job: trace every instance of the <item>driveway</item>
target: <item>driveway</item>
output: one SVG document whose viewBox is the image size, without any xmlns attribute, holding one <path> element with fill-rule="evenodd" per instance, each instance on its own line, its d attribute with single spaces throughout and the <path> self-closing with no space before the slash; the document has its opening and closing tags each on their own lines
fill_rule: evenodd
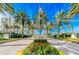
<svg viewBox="0 0 79 59">
<path fill-rule="evenodd" d="M 0 44 L 0 55 L 16 55 L 17 51 L 23 49 L 29 45 L 31 42 L 32 44 L 33 39 L 31 38 L 27 38 L 20 40 L 11 42 Z M 32 39 L 32 40 L 31 41 L 31 39 Z"/>
<path fill-rule="evenodd" d="M 17 51 L 18 51 L 25 48 L 26 47 L 31 43 L 32 43 L 34 38 L 27 38 L 20 40 L 11 42 L 7 42 L 7 43 L 0 44 L 0 55 L 16 55 Z M 65 53 L 65 55 L 79 55 L 79 44 L 74 43 L 70 43 L 58 40 L 54 39 L 52 39 L 50 40 L 49 38 L 48 42 L 53 46 L 59 49 L 64 51 Z"/>
<path fill-rule="evenodd" d="M 51 43 L 51 45 L 59 49 L 64 51 L 65 53 L 65 55 L 79 55 L 79 44 L 67 42 L 62 41 L 54 39 L 48 40 L 49 43 Z"/>
</svg>

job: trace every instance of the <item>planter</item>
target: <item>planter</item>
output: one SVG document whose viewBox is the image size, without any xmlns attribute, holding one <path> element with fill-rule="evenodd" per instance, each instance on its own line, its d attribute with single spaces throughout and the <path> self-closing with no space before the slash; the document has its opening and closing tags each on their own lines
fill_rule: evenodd
<svg viewBox="0 0 79 59">
<path fill-rule="evenodd" d="M 47 43 L 47 40 L 45 39 L 36 39 L 35 38 L 34 43 L 38 43 L 36 42 L 41 43 Z"/>
<path fill-rule="evenodd" d="M 45 43 L 33 43 L 28 46 L 28 47 L 17 52 L 17 55 L 64 55 L 64 52 L 61 50 L 59 50 L 53 47 L 49 44 Z"/>
</svg>

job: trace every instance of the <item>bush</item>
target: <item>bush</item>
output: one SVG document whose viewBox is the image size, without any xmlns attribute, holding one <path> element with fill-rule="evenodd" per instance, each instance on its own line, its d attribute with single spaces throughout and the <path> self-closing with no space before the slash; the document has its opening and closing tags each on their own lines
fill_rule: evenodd
<svg viewBox="0 0 79 59">
<path fill-rule="evenodd" d="M 47 40 L 45 39 L 36 39 L 35 38 L 34 43 L 47 43 Z"/>
<path fill-rule="evenodd" d="M 59 49 L 58 51 L 56 48 L 50 46 L 50 44 L 44 43 L 32 43 L 29 47 L 25 48 L 24 53 L 24 55 L 60 55 Z"/>
<path fill-rule="evenodd" d="M 22 36 L 22 34 L 18 34 L 13 32 L 12 34 L 11 32 L 11 38 L 21 38 Z M 24 39 L 26 37 L 31 37 L 33 35 L 23 35 Z"/>
<path fill-rule="evenodd" d="M 47 36 L 52 38 L 54 36 L 52 34 L 48 33 Z"/>
<path fill-rule="evenodd" d="M 21 34 L 18 34 L 13 32 L 12 34 L 11 32 L 11 38 L 21 38 Z"/>
<path fill-rule="evenodd" d="M 32 37 L 32 35 L 23 35 L 23 37 Z"/>
<path fill-rule="evenodd" d="M 53 38 L 62 39 L 69 37 L 71 37 L 71 35 L 69 34 L 62 34 L 58 35 L 53 35 Z M 57 38 L 57 36 L 58 36 L 58 37 Z"/>
<path fill-rule="evenodd" d="M 0 38 L 0 41 L 4 40 L 8 40 L 7 39 L 3 38 Z"/>
</svg>

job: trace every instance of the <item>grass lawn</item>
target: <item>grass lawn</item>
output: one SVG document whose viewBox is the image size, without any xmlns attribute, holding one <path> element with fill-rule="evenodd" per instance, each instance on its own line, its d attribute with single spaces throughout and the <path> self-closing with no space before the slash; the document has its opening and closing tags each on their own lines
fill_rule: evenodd
<svg viewBox="0 0 79 59">
<path fill-rule="evenodd" d="M 3 43 L 14 41 L 21 40 L 21 38 L 12 38 L 8 39 L 0 38 L 0 44 Z"/>
<path fill-rule="evenodd" d="M 79 38 L 64 38 L 64 41 L 68 42 L 79 43 Z"/>
</svg>

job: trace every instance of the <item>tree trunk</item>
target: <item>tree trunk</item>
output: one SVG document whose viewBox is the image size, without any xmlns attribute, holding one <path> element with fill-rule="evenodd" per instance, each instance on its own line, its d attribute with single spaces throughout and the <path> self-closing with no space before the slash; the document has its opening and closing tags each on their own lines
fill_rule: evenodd
<svg viewBox="0 0 79 59">
<path fill-rule="evenodd" d="M 25 38 L 23 37 L 24 35 L 24 26 L 22 26 L 22 38 Z"/>
<path fill-rule="evenodd" d="M 41 34 L 41 29 L 40 31 L 40 36 Z"/>
<path fill-rule="evenodd" d="M 31 30 L 33 36 L 34 33 L 34 30 Z"/>
<path fill-rule="evenodd" d="M 9 38 L 11 38 L 11 15 L 10 17 L 9 20 L 10 18 L 10 22 L 9 25 L 10 23 L 9 30 Z"/>
<path fill-rule="evenodd" d="M 46 33 L 48 37 L 48 28 L 47 30 L 47 33 Z"/>
<path fill-rule="evenodd" d="M 58 33 L 57 38 L 59 38 L 60 32 L 60 25 L 58 28 Z"/>
<path fill-rule="evenodd" d="M 48 34 L 48 29 L 47 31 L 47 36 Z"/>
</svg>

